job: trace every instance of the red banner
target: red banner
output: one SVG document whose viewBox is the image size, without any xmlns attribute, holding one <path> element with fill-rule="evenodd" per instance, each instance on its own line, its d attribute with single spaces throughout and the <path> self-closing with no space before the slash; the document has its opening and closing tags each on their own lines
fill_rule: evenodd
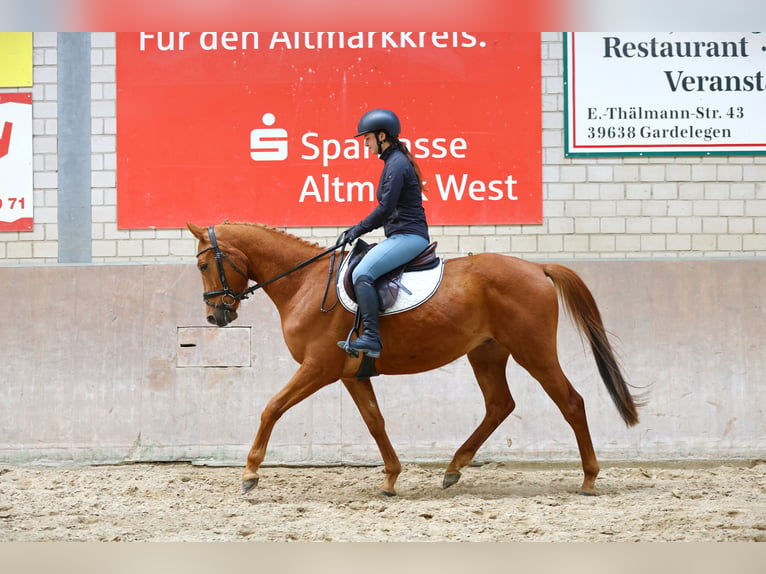
<svg viewBox="0 0 766 574">
<path fill-rule="evenodd" d="M 353 137 L 359 117 L 371 107 L 393 108 L 402 121 L 402 137 L 420 165 L 426 181 L 425 206 L 431 225 L 540 223 L 542 219 L 540 40 L 538 33 L 400 32 L 145 32 L 117 34 L 117 80 L 118 224 L 120 228 L 178 228 L 188 222 L 257 221 L 279 226 L 342 226 L 352 224 L 372 210 L 382 162 Z"/>
</svg>

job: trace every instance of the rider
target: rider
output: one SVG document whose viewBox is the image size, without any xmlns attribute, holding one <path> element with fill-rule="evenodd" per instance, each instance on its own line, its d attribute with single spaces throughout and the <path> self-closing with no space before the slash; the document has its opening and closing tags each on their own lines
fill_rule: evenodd
<svg viewBox="0 0 766 574">
<path fill-rule="evenodd" d="M 352 273 L 353 284 L 363 328 L 362 335 L 349 344 L 349 350 L 367 354 L 371 357 L 379 357 L 382 347 L 378 327 L 380 304 L 374 281 L 386 273 L 408 262 L 424 250 L 429 244 L 428 226 L 422 202 L 422 178 L 420 170 L 406 146 L 398 138 L 400 131 L 400 121 L 393 111 L 383 109 L 374 109 L 364 114 L 359 121 L 356 137 L 364 136 L 364 145 L 379 156 L 385 162 L 376 193 L 378 204 L 364 219 L 344 232 L 345 241 L 352 242 L 360 236 L 382 226 L 386 238 L 369 250 Z"/>
</svg>

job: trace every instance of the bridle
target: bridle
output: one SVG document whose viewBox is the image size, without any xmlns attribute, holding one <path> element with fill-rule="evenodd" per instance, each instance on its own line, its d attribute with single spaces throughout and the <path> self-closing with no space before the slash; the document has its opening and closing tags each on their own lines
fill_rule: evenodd
<svg viewBox="0 0 766 574">
<path fill-rule="evenodd" d="M 214 226 L 209 226 L 208 231 L 211 246 L 196 253 L 197 258 L 208 251 L 213 251 L 220 282 L 222 287 L 216 290 L 203 292 L 203 298 L 208 306 L 225 311 L 231 311 L 237 302 L 246 299 L 255 291 L 285 276 L 310 264 L 332 252 L 333 256 L 330 263 L 330 273 L 328 279 L 328 283 L 322 303 L 322 311 L 326 312 L 333 309 L 325 309 L 324 306 L 333 272 L 335 256 L 335 251 L 340 248 L 348 244 L 343 233 L 334 246 L 292 268 L 273 277 L 261 283 L 257 283 L 240 292 L 235 292 L 229 287 L 224 270 L 223 261 L 226 260 L 233 269 L 249 281 L 248 275 L 236 266 L 226 253 L 221 250 L 214 233 Z M 214 297 L 221 297 L 220 303 L 210 302 Z"/>
<path fill-rule="evenodd" d="M 198 252 L 196 256 L 197 258 L 208 251 L 213 250 L 217 269 L 222 288 L 217 290 L 203 292 L 203 298 L 208 306 L 218 309 L 227 311 L 232 309 L 237 302 L 245 299 L 258 287 L 257 285 L 242 292 L 235 292 L 229 287 L 224 269 L 223 262 L 225 260 L 231 265 L 233 269 L 248 280 L 248 275 L 238 268 L 225 252 L 221 250 L 216 239 L 213 227 L 212 225 L 208 229 L 211 246 Z M 221 303 L 212 303 L 210 299 L 221 296 Z"/>
</svg>

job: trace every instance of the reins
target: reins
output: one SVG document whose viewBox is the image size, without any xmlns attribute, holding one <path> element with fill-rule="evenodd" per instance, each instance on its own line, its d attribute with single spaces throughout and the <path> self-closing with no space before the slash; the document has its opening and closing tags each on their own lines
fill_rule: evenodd
<svg viewBox="0 0 766 574">
<path fill-rule="evenodd" d="M 231 309 L 235 301 L 241 301 L 248 298 L 254 292 L 320 259 L 326 255 L 332 253 L 328 278 L 321 306 L 321 312 L 329 312 L 337 305 L 337 301 L 328 309 L 324 308 L 329 291 L 334 271 L 336 252 L 339 248 L 343 248 L 338 264 L 338 271 L 342 260 L 342 256 L 345 252 L 345 247 L 348 243 L 344 238 L 345 234 L 340 235 L 335 245 L 288 270 L 260 283 L 255 284 L 241 292 L 235 292 L 228 285 L 223 266 L 224 259 L 241 275 L 249 280 L 247 274 L 240 270 L 220 248 L 214 233 L 214 227 L 210 225 L 208 229 L 211 246 L 197 253 L 197 257 L 208 251 L 213 250 L 222 288 L 217 290 L 204 292 L 203 297 L 206 303 L 215 308 Z M 218 296 L 222 297 L 220 305 L 212 303 L 208 300 Z"/>
</svg>

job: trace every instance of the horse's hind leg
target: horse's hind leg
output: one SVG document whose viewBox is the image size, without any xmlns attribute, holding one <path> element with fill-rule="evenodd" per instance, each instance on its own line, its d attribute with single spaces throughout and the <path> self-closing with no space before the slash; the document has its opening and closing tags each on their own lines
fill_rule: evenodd
<svg viewBox="0 0 766 574">
<path fill-rule="evenodd" d="M 519 361 L 539 383 L 558 407 L 565 419 L 574 431 L 581 458 L 584 475 L 584 479 L 581 489 L 581 494 L 596 495 L 595 483 L 599 470 L 599 465 L 596 457 L 588 427 L 584 402 L 581 396 L 573 387 L 559 365 L 558 360 L 554 358 L 553 362 L 549 361 L 547 365 L 527 364 Z"/>
<path fill-rule="evenodd" d="M 443 489 L 456 483 L 460 477 L 460 469 L 469 464 L 481 446 L 514 409 L 515 405 L 508 386 L 506 375 L 506 365 L 510 353 L 494 341 L 490 340 L 468 353 L 468 358 L 472 367 L 485 400 L 485 415 L 480 424 L 472 434 L 456 452 L 446 470 L 443 482 Z"/>
<path fill-rule="evenodd" d="M 582 494 L 595 494 L 595 482 L 599 471 L 599 467 L 588 427 L 583 399 L 575 390 L 561 368 L 557 349 L 558 299 L 553 284 L 546 284 L 544 289 L 535 290 L 530 288 L 526 295 L 523 311 L 515 313 L 512 328 L 496 328 L 496 337 L 500 344 L 509 349 L 515 361 L 537 380 L 548 395 L 555 403 L 574 432 L 578 446 L 584 474 L 581 490 Z"/>
<path fill-rule="evenodd" d="M 401 465 L 385 430 L 385 422 L 379 410 L 375 394 L 369 378 L 364 380 L 350 379 L 343 379 L 343 382 L 357 407 L 370 432 L 377 444 L 384 462 L 385 479 L 380 489 L 381 493 L 387 496 L 395 496 L 395 483 L 401 471 Z"/>
</svg>

